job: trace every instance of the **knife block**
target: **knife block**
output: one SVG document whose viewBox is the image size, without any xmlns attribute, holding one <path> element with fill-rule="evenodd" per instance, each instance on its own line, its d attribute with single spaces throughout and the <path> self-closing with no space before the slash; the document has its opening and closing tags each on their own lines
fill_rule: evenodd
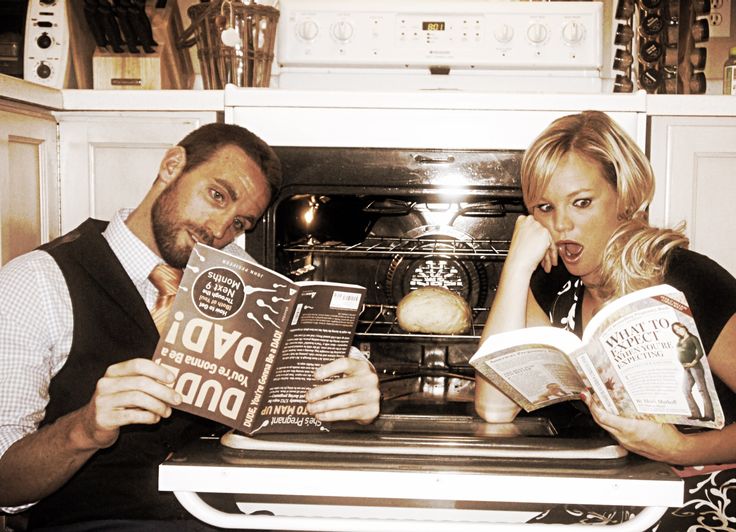
<svg viewBox="0 0 736 532">
<path fill-rule="evenodd" d="M 141 49 L 139 54 L 127 53 L 115 53 L 98 46 L 93 56 L 93 71 L 94 89 L 191 89 L 194 82 L 194 72 L 191 58 L 187 50 L 178 49 L 175 43 L 183 28 L 177 3 L 169 0 L 164 8 L 156 9 L 152 3 L 148 3 L 146 9 L 153 31 L 154 39 L 158 44 L 154 53 L 147 54 Z"/>
<path fill-rule="evenodd" d="M 98 47 L 93 57 L 93 67 L 94 89 L 135 89 L 154 90 L 163 88 L 161 72 L 162 68 L 160 51 L 148 54 L 142 52 L 138 54 L 126 53 L 114 53 Z"/>
</svg>

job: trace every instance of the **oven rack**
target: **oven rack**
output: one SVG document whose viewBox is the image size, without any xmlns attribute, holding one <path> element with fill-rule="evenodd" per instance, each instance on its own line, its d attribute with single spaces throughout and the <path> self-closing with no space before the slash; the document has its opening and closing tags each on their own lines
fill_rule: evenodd
<svg viewBox="0 0 736 532">
<path fill-rule="evenodd" d="M 382 255 L 392 256 L 397 255 L 413 255 L 426 256 L 437 255 L 457 257 L 470 257 L 477 259 L 506 258 L 511 240 L 473 239 L 389 237 L 381 236 L 368 236 L 361 243 L 351 245 L 340 242 L 319 242 L 311 241 L 286 245 L 283 250 L 289 252 L 302 252 L 330 254 L 349 254 Z"/>
<path fill-rule="evenodd" d="M 406 332 L 399 326 L 396 315 L 396 305 L 374 304 L 365 304 L 358 321 L 356 336 L 361 337 L 380 337 L 385 339 L 394 338 L 410 338 L 414 339 L 425 338 L 435 340 L 478 341 L 482 332 L 488 308 L 472 308 L 474 319 L 469 332 L 462 334 L 448 335 Z"/>
</svg>

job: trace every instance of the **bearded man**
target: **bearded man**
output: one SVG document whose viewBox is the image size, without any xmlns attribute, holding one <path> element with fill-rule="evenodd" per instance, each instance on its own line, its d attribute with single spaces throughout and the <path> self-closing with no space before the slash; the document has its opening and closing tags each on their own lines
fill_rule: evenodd
<svg viewBox="0 0 736 532">
<path fill-rule="evenodd" d="M 136 209 L 121 209 L 109 223 L 90 219 L 71 232 L 6 264 L 0 271 L 0 293 L 4 302 L 0 314 L 0 506 L 5 513 L 26 512 L 29 529 L 55 531 L 108 530 L 212 530 L 189 517 L 171 494 L 157 491 L 157 466 L 185 443 L 221 428 L 201 418 L 171 409 L 182 401 L 171 385 L 175 376 L 150 360 L 160 337 L 150 313 L 159 292 L 149 276 L 161 265 L 183 269 L 196 242 L 201 242 L 247 258 L 245 252 L 232 241 L 255 226 L 277 193 L 282 179 L 278 157 L 266 143 L 243 127 L 210 123 L 193 132 L 165 153 L 153 185 Z M 378 413 L 378 380 L 369 361 L 352 355 L 323 366 L 317 373 L 318 378 L 339 377 L 308 392 L 308 410 L 323 422 L 350 419 L 368 424 Z"/>
</svg>

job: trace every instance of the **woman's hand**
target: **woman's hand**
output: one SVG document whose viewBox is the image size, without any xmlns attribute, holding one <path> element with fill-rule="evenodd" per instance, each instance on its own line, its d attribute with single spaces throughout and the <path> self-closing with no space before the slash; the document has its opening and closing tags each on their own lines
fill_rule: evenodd
<svg viewBox="0 0 736 532">
<path fill-rule="evenodd" d="M 378 378 L 373 367 L 367 360 L 348 357 L 344 357 L 335 360 L 317 369 L 315 373 L 315 379 L 320 380 L 339 375 L 341 377 L 324 384 L 318 385 L 308 391 L 306 396 L 308 411 L 321 421 L 355 420 L 360 423 L 365 424 L 372 422 L 379 414 L 380 394 L 378 384 Z"/>
<path fill-rule="evenodd" d="M 532 272 L 540 263 L 547 274 L 558 262 L 557 248 L 549 231 L 532 216 L 526 216 L 522 215 L 517 218 L 507 261 L 515 268 L 523 268 Z"/>
<path fill-rule="evenodd" d="M 674 464 L 689 465 L 686 460 L 682 460 L 677 457 L 682 455 L 681 450 L 685 444 L 686 436 L 679 432 L 672 424 L 663 424 L 647 420 L 626 418 L 609 413 L 598 403 L 594 401 L 589 392 L 582 392 L 581 397 L 588 406 L 595 421 L 618 441 L 620 445 L 629 450 L 653 460 Z"/>
</svg>

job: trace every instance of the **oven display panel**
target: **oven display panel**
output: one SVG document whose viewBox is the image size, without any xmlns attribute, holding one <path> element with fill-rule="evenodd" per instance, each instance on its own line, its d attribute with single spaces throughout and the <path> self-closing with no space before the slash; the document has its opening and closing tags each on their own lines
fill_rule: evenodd
<svg viewBox="0 0 736 532">
<path fill-rule="evenodd" d="M 422 31 L 445 31 L 445 21 L 422 21 Z"/>
<path fill-rule="evenodd" d="M 482 40 L 482 35 L 487 24 L 486 17 L 480 14 L 453 15 L 440 18 L 436 15 L 422 14 L 400 14 L 396 17 L 397 29 L 397 44 L 421 46 L 442 44 L 451 47 L 459 45 L 465 46 L 472 45 L 479 46 Z"/>
</svg>

